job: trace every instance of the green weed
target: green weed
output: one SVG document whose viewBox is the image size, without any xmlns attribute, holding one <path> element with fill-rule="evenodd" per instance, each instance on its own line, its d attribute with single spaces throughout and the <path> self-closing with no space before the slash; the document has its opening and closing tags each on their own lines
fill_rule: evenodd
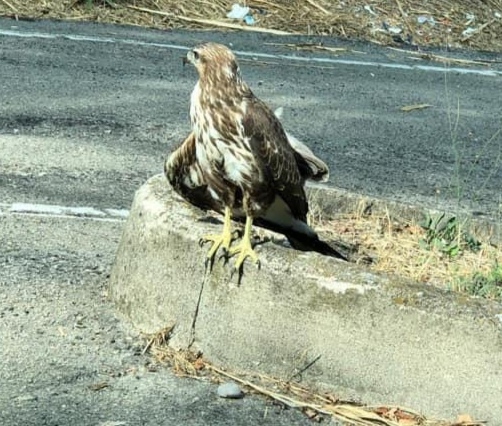
<svg viewBox="0 0 502 426">
<path fill-rule="evenodd" d="M 495 263 L 493 267 L 489 272 L 483 273 L 478 271 L 467 277 L 459 278 L 453 284 L 453 290 L 460 291 L 472 295 L 487 298 L 502 300 L 502 264 Z"/>
<path fill-rule="evenodd" d="M 455 216 L 446 219 L 446 213 L 442 213 L 438 215 L 427 215 L 423 221 L 419 224 L 426 232 L 425 236 L 419 241 L 420 246 L 425 249 L 435 249 L 453 258 L 459 255 L 462 251 L 467 249 L 475 252 L 479 250 L 481 246 L 481 242 L 465 230 L 465 228 Z"/>
</svg>

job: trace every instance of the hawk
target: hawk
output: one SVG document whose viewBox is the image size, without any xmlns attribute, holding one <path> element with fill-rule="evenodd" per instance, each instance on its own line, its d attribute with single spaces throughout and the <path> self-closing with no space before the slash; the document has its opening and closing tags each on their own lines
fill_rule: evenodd
<svg viewBox="0 0 502 426">
<path fill-rule="evenodd" d="M 188 137 L 171 152 L 164 164 L 164 174 L 175 191 L 191 204 L 205 211 L 211 210 L 223 214 L 225 209 L 220 200 L 214 198 L 209 191 L 201 167 L 197 161 L 196 152 L 195 136 L 192 131 Z M 322 160 L 315 156 L 309 148 L 295 137 L 287 132 L 285 132 L 289 143 L 295 151 L 295 155 L 300 166 L 302 175 L 306 179 L 321 182 L 327 182 L 329 178 L 329 168 Z M 256 218 L 254 222 L 265 228 L 284 233 L 285 229 L 266 221 L 262 218 Z M 232 218 L 236 220 L 246 219 L 242 212 L 242 205 L 238 200 L 232 211 Z M 283 110 L 281 106 L 274 112 L 277 118 L 281 118 Z M 293 237 L 291 241 L 293 247 L 298 247 L 299 243 Z"/>
<path fill-rule="evenodd" d="M 251 232 L 253 223 L 284 234 L 295 249 L 313 250 L 346 260 L 344 256 L 319 239 L 318 235 L 307 223 L 308 204 L 304 188 L 305 179 L 323 180 L 327 178 L 328 167 L 304 145 L 294 138 L 286 134 L 278 118 L 263 101 L 257 98 L 243 80 L 234 54 L 225 46 L 214 43 L 205 43 L 188 52 L 186 61 L 194 65 L 198 72 L 199 79 L 192 93 L 190 111 L 192 133 L 170 156 L 165 164 L 165 172 L 174 189 L 190 202 L 201 208 L 215 210 L 224 213 L 223 233 L 219 235 L 209 235 L 202 237 L 201 242 L 213 242 L 206 259 L 212 264 L 217 250 L 222 248 L 227 256 L 237 255 L 235 269 L 241 272 L 244 261 L 249 257 L 259 265 L 259 259 L 251 244 Z M 245 220 L 244 233 L 240 242 L 232 248 L 231 218 Z"/>
</svg>

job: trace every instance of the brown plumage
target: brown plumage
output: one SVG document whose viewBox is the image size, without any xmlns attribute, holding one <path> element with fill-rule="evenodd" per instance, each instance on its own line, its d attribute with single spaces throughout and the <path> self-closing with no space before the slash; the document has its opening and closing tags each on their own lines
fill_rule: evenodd
<svg viewBox="0 0 502 426">
<path fill-rule="evenodd" d="M 224 205 L 218 200 L 212 197 L 196 157 L 195 135 L 192 131 L 188 137 L 171 152 L 164 164 L 164 173 L 174 190 L 191 204 L 205 211 L 210 210 L 223 213 Z M 307 146 L 290 133 L 285 132 L 289 143 L 293 148 L 301 174 L 304 179 L 320 182 L 326 182 L 329 177 L 329 168 L 322 160 L 315 156 Z M 233 218 L 240 219 L 244 217 L 242 211 L 242 198 L 234 203 L 232 214 Z M 277 118 L 281 118 L 283 111 L 282 107 L 273 112 Z"/>
<path fill-rule="evenodd" d="M 302 144 L 293 147 L 297 140 L 287 135 L 278 119 L 265 103 L 255 97 L 248 85 L 243 81 L 235 57 L 231 51 L 223 45 L 207 43 L 197 47 L 187 54 L 187 60 L 195 66 L 199 74 L 199 80 L 192 93 L 190 110 L 193 132 L 166 162 L 166 174 L 173 185 L 186 199 L 202 208 L 224 211 L 225 217 L 223 235 L 205 237 L 204 241 L 214 241 L 207 258 L 211 261 L 220 246 L 230 255 L 237 254 L 236 268 L 240 269 L 247 256 L 258 262 L 258 258 L 251 246 L 250 238 L 253 221 L 287 236 L 293 247 L 306 250 L 313 250 L 341 258 L 345 257 L 320 240 L 314 230 L 307 225 L 308 204 L 304 188 L 305 180 L 311 178 L 320 180 L 327 175 L 327 166 L 314 156 L 310 150 Z M 232 241 L 230 223 L 231 216 L 247 219 L 243 238 L 237 247 L 231 247 Z"/>
</svg>

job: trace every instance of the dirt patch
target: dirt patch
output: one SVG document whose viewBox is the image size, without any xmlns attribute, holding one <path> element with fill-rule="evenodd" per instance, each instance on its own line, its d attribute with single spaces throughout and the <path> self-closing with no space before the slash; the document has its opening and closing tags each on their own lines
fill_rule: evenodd
<svg viewBox="0 0 502 426">
<path fill-rule="evenodd" d="M 370 0 L 366 1 L 354 0 L 254 0 L 241 2 L 249 7 L 253 22 L 250 26 L 241 21 L 225 17 L 236 0 L 194 0 L 186 3 L 173 0 L 30 0 L 0 0 L 0 15 L 18 18 L 45 18 L 92 21 L 136 25 L 163 29 L 180 28 L 217 29 L 231 31 L 235 27 L 244 30 L 317 35 L 330 35 L 354 39 L 362 39 L 381 44 L 405 46 L 417 49 L 428 46 L 435 46 L 445 49 L 462 47 L 490 51 L 502 51 L 502 0 L 462 0 L 456 1 L 430 0 L 425 2 L 416 0 Z"/>
</svg>

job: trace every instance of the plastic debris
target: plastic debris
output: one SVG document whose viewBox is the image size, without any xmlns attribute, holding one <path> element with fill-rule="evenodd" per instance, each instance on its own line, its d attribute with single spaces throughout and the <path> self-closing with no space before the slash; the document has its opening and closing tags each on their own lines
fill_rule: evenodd
<svg viewBox="0 0 502 426">
<path fill-rule="evenodd" d="M 377 16 L 377 13 L 372 10 L 371 6 L 367 5 L 364 6 L 364 10 L 365 10 L 371 14 L 375 16 Z"/>
<path fill-rule="evenodd" d="M 237 19 L 241 20 L 245 18 L 249 13 L 250 12 L 250 8 L 246 6 L 242 6 L 236 3 L 232 5 L 231 11 L 227 14 L 227 18 L 233 19 Z"/>
<path fill-rule="evenodd" d="M 246 6 L 242 6 L 236 3 L 232 5 L 232 7 L 231 11 L 227 14 L 227 18 L 234 19 L 242 20 L 248 25 L 253 25 L 255 24 L 255 20 L 253 16 L 251 15 L 250 8 Z"/>
<path fill-rule="evenodd" d="M 467 13 L 465 16 L 465 17 L 467 20 L 464 25 L 467 26 L 474 22 L 476 19 L 475 15 L 471 13 Z"/>
<path fill-rule="evenodd" d="M 244 17 L 244 22 L 248 25 L 254 25 L 255 21 L 253 17 L 253 16 L 249 14 Z"/>
<path fill-rule="evenodd" d="M 402 32 L 402 28 L 394 26 L 390 26 L 389 25 L 388 30 L 391 34 L 400 34 Z"/>
<path fill-rule="evenodd" d="M 462 36 L 468 36 L 476 32 L 476 29 L 471 27 L 469 27 L 463 31 L 462 32 Z"/>
<path fill-rule="evenodd" d="M 402 28 L 395 26 L 390 26 L 386 21 L 382 22 L 382 28 L 387 32 L 394 35 L 399 34 L 403 31 Z"/>
<path fill-rule="evenodd" d="M 426 23 L 428 23 L 433 26 L 436 24 L 435 18 L 422 15 L 417 17 L 417 22 L 422 25 Z"/>
</svg>

